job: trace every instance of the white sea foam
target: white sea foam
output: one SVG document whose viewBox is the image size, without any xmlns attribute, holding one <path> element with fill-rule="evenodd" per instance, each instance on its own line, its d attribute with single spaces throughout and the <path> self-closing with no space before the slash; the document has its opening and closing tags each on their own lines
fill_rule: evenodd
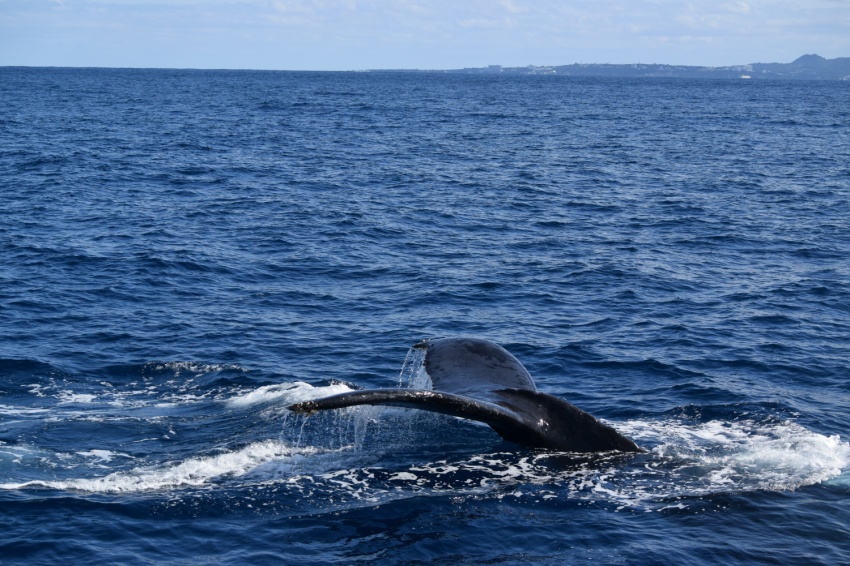
<svg viewBox="0 0 850 566">
<path fill-rule="evenodd" d="M 24 458 L 32 455 L 34 451 L 30 448 L 26 446 L 8 445 L 4 442 L 0 442 L 0 463 L 9 462 L 18 465 L 22 463 Z"/>
<path fill-rule="evenodd" d="M 248 445 L 238 450 L 205 457 L 191 458 L 177 464 L 136 468 L 132 470 L 112 473 L 102 477 L 61 480 L 37 480 L 19 483 L 10 483 L 0 484 L 0 489 L 46 488 L 64 490 L 74 490 L 101 493 L 128 493 L 205 486 L 225 477 L 240 477 L 258 466 L 275 459 L 290 457 L 294 454 L 308 454 L 317 450 L 313 448 L 294 449 L 288 445 L 277 441 L 269 440 Z"/>
<path fill-rule="evenodd" d="M 133 458 L 128 454 L 105 450 L 93 449 L 93 450 L 77 452 L 75 453 L 81 456 L 91 458 L 97 461 L 105 463 L 111 462 L 115 457 L 128 458 Z"/>
<path fill-rule="evenodd" d="M 229 370 L 246 371 L 241 366 L 229 364 L 210 364 L 188 361 L 174 361 L 170 362 L 151 363 L 149 367 L 155 371 L 169 371 L 174 372 L 175 376 L 180 376 L 185 373 L 190 373 L 197 377 L 212 373 Z"/>
<path fill-rule="evenodd" d="M 705 467 L 719 483 L 747 481 L 761 488 L 795 488 L 801 485 L 820 482 L 838 475 L 850 465 L 850 444 L 842 441 L 837 435 L 827 436 L 813 432 L 792 421 L 778 423 L 760 424 L 751 421 L 727 422 L 715 421 L 694 425 L 674 421 L 660 422 L 635 421 L 618 425 L 618 429 L 638 440 L 654 440 L 657 444 L 651 452 L 664 459 Z"/>
<path fill-rule="evenodd" d="M 6 405 L 0 405 L 0 415 L 12 417 L 29 416 L 40 415 L 51 412 L 49 408 L 41 408 L 25 407 Z"/>
<path fill-rule="evenodd" d="M 91 394 L 76 393 L 67 389 L 58 393 L 59 404 L 89 404 L 95 401 L 98 396 Z"/>
<path fill-rule="evenodd" d="M 735 422 L 710 421 L 698 424 L 689 424 L 676 421 L 634 421 L 617 424 L 619 429 L 636 440 L 655 444 L 643 470 L 633 471 L 626 469 L 621 476 L 633 478 L 642 477 L 647 487 L 634 494 L 647 498 L 698 497 L 721 493 L 761 490 L 788 491 L 823 482 L 839 476 L 850 467 L 850 443 L 841 440 L 837 435 L 827 436 L 813 432 L 792 421 L 765 424 L 747 420 Z"/>
</svg>

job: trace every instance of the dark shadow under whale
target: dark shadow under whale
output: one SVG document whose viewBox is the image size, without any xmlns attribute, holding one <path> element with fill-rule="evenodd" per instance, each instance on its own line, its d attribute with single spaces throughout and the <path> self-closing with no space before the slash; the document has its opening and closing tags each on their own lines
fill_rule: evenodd
<svg viewBox="0 0 850 566">
<path fill-rule="evenodd" d="M 525 446 L 572 452 L 598 452 L 609 451 L 638 452 L 643 451 L 635 443 L 581 409 L 557 397 L 537 391 L 531 375 L 517 359 L 501 346 L 487 340 L 472 338 L 447 338 L 422 341 L 413 347 L 425 350 L 424 367 L 432 382 L 433 389 L 378 389 L 354 391 L 294 404 L 287 407 L 293 412 L 308 414 L 322 410 L 335 409 L 358 405 L 383 405 L 420 409 L 469 419 L 486 423 L 504 439 Z"/>
</svg>

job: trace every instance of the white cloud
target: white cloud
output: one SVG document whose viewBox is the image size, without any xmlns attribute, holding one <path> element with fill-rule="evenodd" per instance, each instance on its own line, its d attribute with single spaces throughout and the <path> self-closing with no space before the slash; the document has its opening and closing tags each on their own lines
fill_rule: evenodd
<svg viewBox="0 0 850 566">
<path fill-rule="evenodd" d="M 530 10 L 524 6 L 519 6 L 514 2 L 510 0 L 501 0 L 501 5 L 508 11 L 515 14 L 526 13 Z"/>
<path fill-rule="evenodd" d="M 473 19 L 465 19 L 458 22 L 459 26 L 463 28 L 497 29 L 500 28 L 512 28 L 517 26 L 516 21 L 510 18 L 475 18 Z"/>
<path fill-rule="evenodd" d="M 429 10 L 421 5 L 415 2 L 409 1 L 405 1 L 401 3 L 405 8 L 405 9 L 411 13 L 419 15 L 424 15 L 429 13 Z"/>
<path fill-rule="evenodd" d="M 312 8 L 305 3 L 305 2 L 289 0 L 285 1 L 281 0 L 276 0 L 271 4 L 275 11 L 283 13 L 288 13 L 307 14 L 313 12 Z"/>
<path fill-rule="evenodd" d="M 751 8 L 749 4 L 745 2 L 741 1 L 727 3 L 722 5 L 728 12 L 742 14 L 747 14 L 751 13 Z"/>
</svg>

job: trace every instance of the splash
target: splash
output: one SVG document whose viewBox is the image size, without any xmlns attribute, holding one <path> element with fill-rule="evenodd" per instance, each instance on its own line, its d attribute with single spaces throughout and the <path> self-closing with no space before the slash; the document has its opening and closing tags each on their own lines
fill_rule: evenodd
<svg viewBox="0 0 850 566">
<path fill-rule="evenodd" d="M 398 388 L 431 389 L 432 387 L 431 380 L 424 368 L 424 362 L 426 350 L 419 348 L 411 347 L 408 351 L 399 374 Z"/>
</svg>

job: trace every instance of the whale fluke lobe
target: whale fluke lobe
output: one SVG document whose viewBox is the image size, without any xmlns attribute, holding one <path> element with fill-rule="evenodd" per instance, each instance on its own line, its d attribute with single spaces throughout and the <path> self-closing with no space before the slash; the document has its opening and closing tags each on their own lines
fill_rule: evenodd
<svg viewBox="0 0 850 566">
<path fill-rule="evenodd" d="M 596 452 L 611 451 L 636 452 L 642 451 L 635 443 L 581 409 L 557 397 L 538 391 L 529 373 L 515 357 L 500 346 L 487 340 L 472 338 L 449 338 L 419 342 L 413 347 L 426 350 L 424 367 L 432 381 L 433 389 L 385 389 L 359 390 L 290 405 L 289 409 L 295 412 L 308 414 L 318 411 L 361 405 L 381 405 L 411 408 L 446 414 L 486 423 L 504 439 L 525 446 L 573 452 Z"/>
</svg>

